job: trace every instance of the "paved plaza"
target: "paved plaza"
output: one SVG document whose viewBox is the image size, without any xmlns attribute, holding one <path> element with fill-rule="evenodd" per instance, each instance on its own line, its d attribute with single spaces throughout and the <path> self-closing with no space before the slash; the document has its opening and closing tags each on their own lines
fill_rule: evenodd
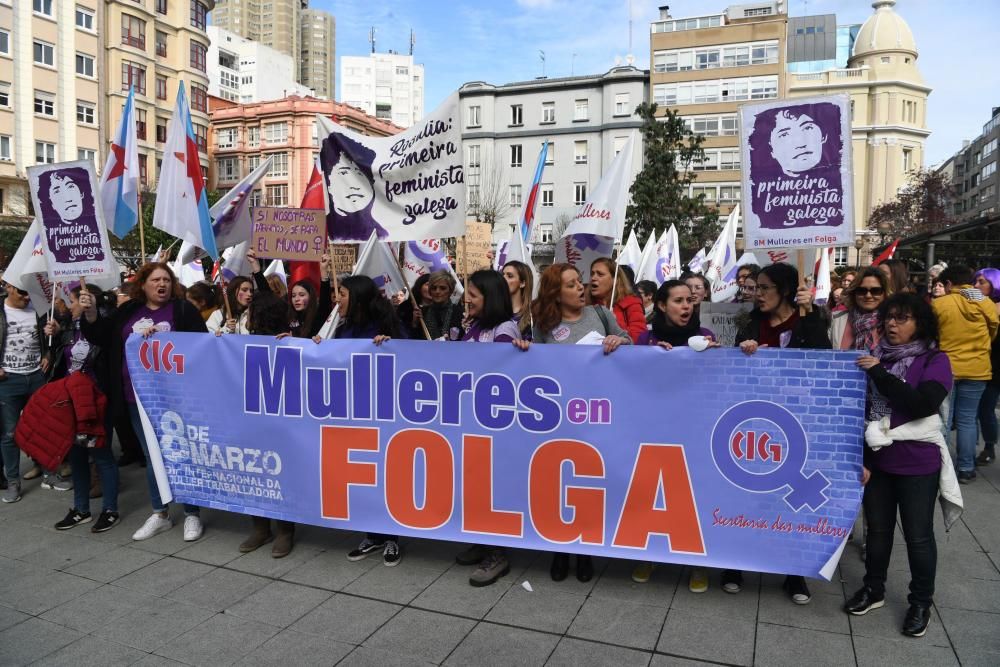
<svg viewBox="0 0 1000 667">
<path fill-rule="evenodd" d="M 236 548 L 250 530 L 247 517 L 205 510 L 206 535 L 196 543 L 183 543 L 181 526 L 142 543 L 129 538 L 149 514 L 144 475 L 136 465 L 122 470 L 123 524 L 99 536 L 84 525 L 62 533 L 53 528 L 72 502 L 71 494 L 40 489 L 38 480 L 25 483 L 23 501 L 0 508 L 0 665 L 414 665 L 792 665 L 1000 665 L 1000 465 L 984 469 L 975 484 L 963 488 L 967 507 L 962 521 L 946 536 L 938 521 L 939 566 L 933 620 L 924 639 L 901 636 L 908 572 L 901 535 L 894 551 L 886 607 L 863 617 L 847 617 L 839 607 L 860 583 L 863 569 L 856 547 L 849 544 L 833 582 L 812 581 L 812 603 L 796 607 L 782 594 L 778 575 L 749 575 L 740 595 L 723 594 L 714 572 L 711 590 L 698 596 L 687 591 L 687 568 L 660 565 L 647 585 L 631 582 L 631 562 L 597 559 L 597 574 L 590 583 L 550 581 L 547 554 L 514 550 L 511 573 L 492 586 L 476 589 L 466 583 L 471 570 L 453 562 L 462 544 L 404 538 L 402 563 L 386 569 L 378 555 L 351 564 L 344 556 L 360 539 L 357 534 L 300 526 L 294 553 L 281 560 L 271 559 L 269 546 L 244 556 Z"/>
</svg>

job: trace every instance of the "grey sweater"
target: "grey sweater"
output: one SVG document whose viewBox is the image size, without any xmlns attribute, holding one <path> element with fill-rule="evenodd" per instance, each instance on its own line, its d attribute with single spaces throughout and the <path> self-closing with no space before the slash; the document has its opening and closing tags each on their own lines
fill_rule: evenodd
<svg viewBox="0 0 1000 667">
<path fill-rule="evenodd" d="M 575 344 L 591 332 L 596 332 L 603 337 L 609 335 L 617 335 L 624 339 L 624 344 L 632 344 L 631 339 L 627 332 L 620 327 L 614 314 L 604 306 L 586 306 L 583 311 L 581 318 L 575 321 L 562 321 L 550 331 L 543 332 L 536 327 L 532 329 L 533 343 Z M 605 327 L 595 309 L 600 308 L 604 313 L 608 326 Z"/>
</svg>

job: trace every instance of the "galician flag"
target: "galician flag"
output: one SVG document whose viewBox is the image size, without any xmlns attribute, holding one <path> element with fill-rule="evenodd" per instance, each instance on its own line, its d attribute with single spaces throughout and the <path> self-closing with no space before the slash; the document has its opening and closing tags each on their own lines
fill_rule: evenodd
<svg viewBox="0 0 1000 667">
<path fill-rule="evenodd" d="M 535 209 L 538 204 L 540 183 L 544 168 L 547 155 L 548 141 L 542 142 L 542 146 L 530 188 L 527 200 L 524 205 L 521 220 L 519 226 L 521 235 L 524 242 L 529 243 L 531 236 L 532 226 L 534 219 Z"/>
<path fill-rule="evenodd" d="M 179 82 L 174 115 L 169 123 L 157 191 L 157 203 L 154 216 L 153 226 L 205 250 L 215 260 L 220 258 L 211 222 L 204 179 L 199 158 L 198 148 L 191 121 L 190 113 L 183 82 Z"/>
<path fill-rule="evenodd" d="M 731 302 L 737 294 L 739 288 L 736 279 L 738 267 L 735 244 L 739 215 L 739 207 L 737 203 L 729 215 L 721 233 L 707 256 L 707 261 L 711 263 L 706 274 L 711 284 L 711 302 Z"/>
<path fill-rule="evenodd" d="M 269 156 L 267 159 L 218 200 L 209 212 L 213 222 L 213 231 L 217 248 L 227 248 L 250 240 L 252 228 L 250 213 L 250 203 L 252 192 L 268 172 L 274 159 Z"/>
<path fill-rule="evenodd" d="M 139 208 L 139 173 L 133 88 L 130 88 L 120 123 L 111 145 L 109 154 L 99 184 L 100 200 L 105 222 L 109 230 L 119 238 L 123 238 L 138 224 Z"/>
</svg>

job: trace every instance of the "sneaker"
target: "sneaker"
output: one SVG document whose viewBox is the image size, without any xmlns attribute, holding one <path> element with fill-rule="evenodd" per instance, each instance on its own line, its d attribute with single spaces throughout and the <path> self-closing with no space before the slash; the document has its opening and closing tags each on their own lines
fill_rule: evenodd
<svg viewBox="0 0 1000 667">
<path fill-rule="evenodd" d="M 117 511 L 103 510 L 99 516 L 95 524 L 90 530 L 94 533 L 100 533 L 108 531 L 119 523 L 120 517 Z"/>
<path fill-rule="evenodd" d="M 64 462 L 57 468 L 56 472 L 59 476 L 64 478 L 68 478 L 72 475 L 72 470 L 70 464 Z"/>
<path fill-rule="evenodd" d="M 478 587 L 482 587 L 490 585 L 494 583 L 500 578 L 508 574 L 510 570 L 509 562 L 503 552 L 499 550 L 492 550 L 478 566 L 469 579 L 470 586 Z"/>
<path fill-rule="evenodd" d="M 196 541 L 202 537 L 204 531 L 202 523 L 198 515 L 191 514 L 186 516 L 183 527 L 183 541 L 190 542 Z"/>
<path fill-rule="evenodd" d="M 386 545 L 386 542 L 378 543 L 366 537 L 358 547 L 347 554 L 347 559 L 352 562 L 361 560 L 375 552 L 383 550 Z"/>
<path fill-rule="evenodd" d="M 21 488 L 20 481 L 9 481 L 7 489 L 4 491 L 2 496 L 0 496 L 0 500 L 5 503 L 13 503 L 18 501 L 22 498 L 20 492 Z"/>
<path fill-rule="evenodd" d="M 489 554 L 488 550 L 481 545 L 476 544 L 472 544 L 465 550 L 457 555 L 455 559 L 457 564 L 466 566 L 473 565 L 479 565 L 488 558 Z"/>
<path fill-rule="evenodd" d="M 911 604 L 904 619 L 902 630 L 902 634 L 913 637 L 920 637 L 925 634 L 930 618 L 930 611 L 929 607 L 916 604 Z"/>
<path fill-rule="evenodd" d="M 394 567 L 401 561 L 401 552 L 398 543 L 394 540 L 388 540 L 385 544 L 383 552 L 383 564 L 387 567 Z"/>
<path fill-rule="evenodd" d="M 868 586 L 864 586 L 856 592 L 852 598 L 846 602 L 843 608 L 848 614 L 859 616 L 864 615 L 873 610 L 884 607 L 884 594 L 880 596 L 876 596 L 872 590 Z"/>
<path fill-rule="evenodd" d="M 49 474 L 44 474 L 41 484 L 41 488 L 57 491 L 69 491 L 73 489 L 73 483 L 54 472 Z"/>
<path fill-rule="evenodd" d="M 167 516 L 163 516 L 155 511 L 132 536 L 133 541 L 140 541 L 148 539 L 173 527 L 173 521 Z"/>
<path fill-rule="evenodd" d="M 785 580 L 783 587 L 795 604 L 803 605 L 808 604 L 811 600 L 811 594 L 803 576 L 788 576 Z"/>
<path fill-rule="evenodd" d="M 732 570 L 724 570 L 721 577 L 722 588 L 725 593 L 736 594 L 742 590 L 743 579 L 741 571 Z"/>
<path fill-rule="evenodd" d="M 56 523 L 54 527 L 58 530 L 67 530 L 77 525 L 84 524 L 91 522 L 92 517 L 90 512 L 81 512 L 71 507 L 64 519 Z"/>
<path fill-rule="evenodd" d="M 995 448 L 985 448 L 979 455 L 976 460 L 976 464 L 984 466 L 989 465 L 993 463 L 995 459 Z"/>
<path fill-rule="evenodd" d="M 707 591 L 709 587 L 709 582 L 707 573 L 704 569 L 698 568 L 693 568 L 690 573 L 689 586 L 690 593 L 703 593 Z"/>
<path fill-rule="evenodd" d="M 970 484 L 976 479 L 977 475 L 976 470 L 970 471 L 959 471 L 957 474 L 958 480 L 960 484 Z"/>
<path fill-rule="evenodd" d="M 21 476 L 23 480 L 31 480 L 40 477 L 43 473 L 42 468 L 38 464 L 34 464 L 28 471 Z"/>
<path fill-rule="evenodd" d="M 635 583 L 647 583 L 650 579 L 655 566 L 650 562 L 639 562 L 632 571 L 631 578 Z"/>
</svg>

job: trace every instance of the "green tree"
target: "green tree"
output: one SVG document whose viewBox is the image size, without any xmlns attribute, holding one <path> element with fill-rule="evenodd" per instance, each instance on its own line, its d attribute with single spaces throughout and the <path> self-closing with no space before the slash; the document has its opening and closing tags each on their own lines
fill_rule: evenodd
<svg viewBox="0 0 1000 667">
<path fill-rule="evenodd" d="M 692 255 L 716 239 L 720 229 L 717 210 L 706 205 L 703 193 L 694 198 L 688 195 L 689 187 L 698 176 L 690 167 L 704 161 L 703 136 L 692 133 L 676 111 L 668 109 L 665 115 L 659 118 L 655 115 L 659 106 L 655 103 L 641 103 L 634 112 L 643 120 L 644 159 L 642 171 L 638 174 L 630 190 L 631 200 L 626 212 L 626 234 L 633 229 L 641 239 L 651 233 L 658 235 L 672 224 L 676 226 L 682 250 L 687 255 Z"/>
<path fill-rule="evenodd" d="M 156 203 L 156 193 L 150 190 L 142 190 L 141 197 L 142 220 L 144 225 L 143 232 L 145 239 L 145 249 L 147 257 L 155 252 L 158 247 L 168 248 L 177 239 L 167 233 L 152 226 Z M 111 233 L 110 238 L 113 252 L 119 261 L 132 268 L 136 268 L 145 262 L 145 258 L 140 257 L 140 238 L 139 227 L 135 226 L 123 239 L 119 239 Z M 222 197 L 222 193 L 215 191 L 208 191 L 207 195 L 209 208 Z M 179 246 L 179 242 L 171 252 L 175 255 Z"/>
</svg>

